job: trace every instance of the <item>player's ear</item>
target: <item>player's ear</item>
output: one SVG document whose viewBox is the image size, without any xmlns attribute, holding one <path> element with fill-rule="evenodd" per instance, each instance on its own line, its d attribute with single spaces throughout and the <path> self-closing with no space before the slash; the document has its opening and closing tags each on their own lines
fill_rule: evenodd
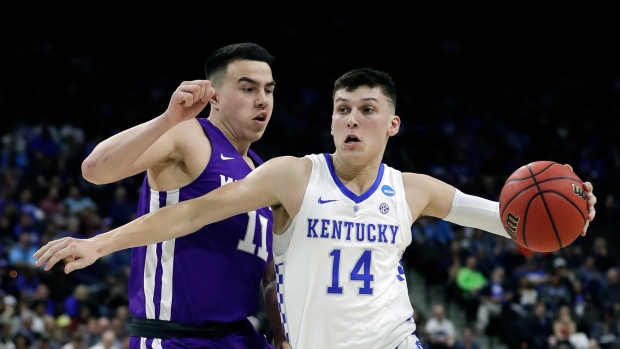
<svg viewBox="0 0 620 349">
<path fill-rule="evenodd" d="M 209 100 L 209 105 L 210 103 L 212 108 L 218 109 L 219 107 L 218 100 L 219 102 L 219 95 L 216 89 L 214 89 L 214 92 L 212 96 Z"/>
<path fill-rule="evenodd" d="M 392 136 L 396 135 L 399 131 L 400 126 L 401 122 L 400 117 L 396 115 L 395 115 L 391 118 L 390 122 L 390 126 L 388 131 L 388 135 L 391 136 Z"/>
</svg>

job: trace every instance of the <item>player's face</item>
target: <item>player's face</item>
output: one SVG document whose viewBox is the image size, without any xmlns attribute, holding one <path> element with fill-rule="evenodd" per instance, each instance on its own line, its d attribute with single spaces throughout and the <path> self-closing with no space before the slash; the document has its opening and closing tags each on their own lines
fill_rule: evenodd
<svg viewBox="0 0 620 349">
<path fill-rule="evenodd" d="M 274 99 L 273 95 L 275 84 L 270 66 L 266 62 L 248 61 L 236 61 L 229 64 L 223 84 L 216 90 L 217 96 L 217 103 L 216 107 L 223 116 L 224 121 L 228 123 L 229 129 L 233 132 L 236 139 L 253 142 L 261 138 L 272 114 Z"/>
<path fill-rule="evenodd" d="M 400 125 L 400 118 L 394 114 L 394 110 L 379 88 L 360 87 L 354 91 L 339 90 L 334 95 L 334 108 L 332 118 L 332 133 L 337 151 L 347 154 L 354 154 L 363 158 L 374 157 L 382 158 L 388 138 L 396 134 Z"/>
</svg>

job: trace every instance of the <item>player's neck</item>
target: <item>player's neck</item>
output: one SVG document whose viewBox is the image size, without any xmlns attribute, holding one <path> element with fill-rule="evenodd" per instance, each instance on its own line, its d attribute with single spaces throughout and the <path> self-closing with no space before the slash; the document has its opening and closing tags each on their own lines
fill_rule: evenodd
<svg viewBox="0 0 620 349">
<path fill-rule="evenodd" d="M 336 154 L 331 154 L 331 158 L 334 170 L 336 174 L 343 184 L 350 190 L 358 195 L 360 195 L 368 190 L 374 183 L 377 177 L 380 163 L 371 162 L 373 163 L 366 163 L 358 165 L 349 163 Z"/>
<path fill-rule="evenodd" d="M 212 115 L 207 118 L 216 128 L 218 128 L 231 144 L 237 150 L 239 154 L 245 157 L 247 156 L 251 141 L 243 139 L 240 137 L 235 136 L 235 133 L 232 128 L 227 126 L 220 118 L 214 117 Z"/>
</svg>

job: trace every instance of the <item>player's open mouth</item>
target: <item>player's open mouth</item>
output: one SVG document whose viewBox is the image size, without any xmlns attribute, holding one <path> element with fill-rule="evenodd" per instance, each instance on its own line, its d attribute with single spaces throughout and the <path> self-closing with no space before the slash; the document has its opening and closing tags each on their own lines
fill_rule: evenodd
<svg viewBox="0 0 620 349">
<path fill-rule="evenodd" d="M 359 138 L 355 135 L 348 135 L 345 139 L 345 144 L 348 144 L 360 142 Z"/>
<path fill-rule="evenodd" d="M 254 120 L 262 122 L 265 122 L 266 121 L 266 117 L 262 115 L 260 115 L 256 117 L 255 116 Z"/>
</svg>

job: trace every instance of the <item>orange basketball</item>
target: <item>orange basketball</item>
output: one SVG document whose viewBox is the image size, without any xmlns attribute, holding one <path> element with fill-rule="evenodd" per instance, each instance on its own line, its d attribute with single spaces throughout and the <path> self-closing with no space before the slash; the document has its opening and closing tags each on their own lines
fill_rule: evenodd
<svg viewBox="0 0 620 349">
<path fill-rule="evenodd" d="M 587 197 L 581 180 L 569 167 L 550 161 L 537 161 L 519 168 L 508 178 L 503 187 L 499 197 L 501 219 L 507 233 L 520 245 L 530 250 L 538 252 L 552 252 L 567 246 L 576 240 L 581 233 L 587 221 L 588 210 Z"/>
</svg>

